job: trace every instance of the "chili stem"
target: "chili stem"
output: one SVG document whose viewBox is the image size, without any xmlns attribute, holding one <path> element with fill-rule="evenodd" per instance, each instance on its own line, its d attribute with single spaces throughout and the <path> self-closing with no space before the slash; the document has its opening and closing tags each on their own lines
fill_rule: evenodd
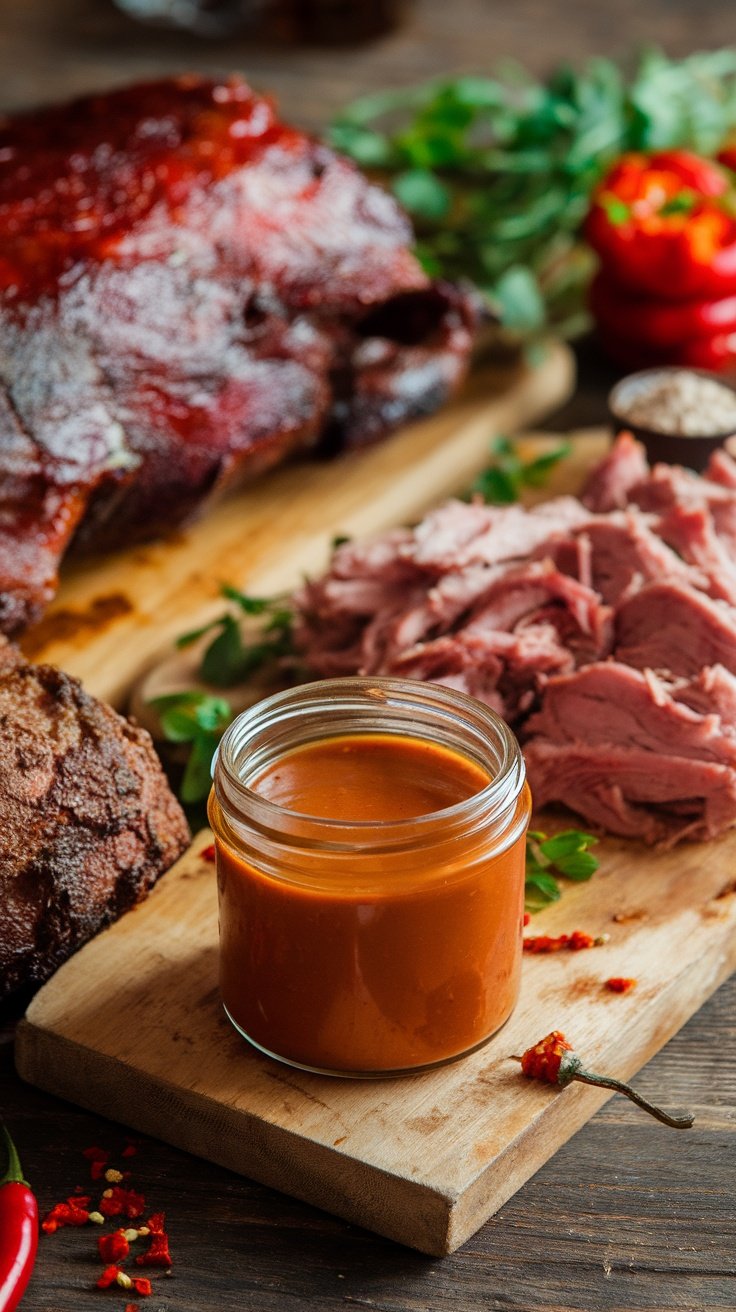
<svg viewBox="0 0 736 1312">
<path fill-rule="evenodd" d="M 578 1069 L 573 1078 L 592 1086 L 608 1088 L 624 1095 L 644 1110 L 661 1122 L 673 1128 L 680 1129 L 690 1128 L 694 1122 L 694 1117 L 690 1112 L 682 1115 L 672 1115 L 650 1102 L 630 1086 L 614 1078 L 601 1076 Z"/>
<path fill-rule="evenodd" d="M 4 1122 L 0 1122 L 0 1131 L 5 1142 L 8 1159 L 8 1166 L 6 1172 L 0 1179 L 0 1187 L 9 1183 L 19 1183 L 26 1184 L 15 1145 Z"/>
</svg>

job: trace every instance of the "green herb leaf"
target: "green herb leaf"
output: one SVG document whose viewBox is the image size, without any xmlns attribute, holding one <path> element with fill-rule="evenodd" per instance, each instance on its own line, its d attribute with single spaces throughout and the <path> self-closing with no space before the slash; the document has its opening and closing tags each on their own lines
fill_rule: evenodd
<svg viewBox="0 0 736 1312">
<path fill-rule="evenodd" d="M 181 800 L 189 805 L 207 798 L 211 784 L 210 770 L 213 757 L 223 732 L 234 716 L 227 699 L 193 690 L 159 696 L 151 700 L 150 704 L 159 711 L 162 731 L 166 740 L 176 744 L 191 744 L 180 791 Z"/>
<path fill-rule="evenodd" d="M 421 264 L 434 276 L 469 279 L 499 299 L 512 340 L 534 340 L 550 326 L 571 336 L 587 327 L 586 289 L 594 267 L 580 235 L 592 193 L 616 158 L 626 151 L 686 148 L 712 155 L 736 130 L 736 50 L 730 47 L 673 60 L 657 50 L 646 51 L 629 79 L 611 60 L 595 59 L 579 70 L 562 66 L 545 81 L 536 81 L 521 69 L 507 65 L 492 77 L 465 76 L 365 96 L 342 112 L 332 132 L 333 143 L 364 165 L 376 168 L 417 220 Z M 617 197 L 609 211 L 612 222 L 625 222 L 629 210 Z"/>
<path fill-rule="evenodd" d="M 629 221 L 631 217 L 631 207 L 619 198 L 613 195 L 604 195 L 600 197 L 600 202 L 610 223 L 615 226 L 621 226 Z"/>
<path fill-rule="evenodd" d="M 478 475 L 472 486 L 471 492 L 481 495 L 488 504 L 508 504 L 518 501 L 525 487 L 539 488 L 543 486 L 553 468 L 571 452 L 570 443 L 564 443 L 541 455 L 525 462 L 519 456 L 516 446 L 504 437 L 495 439 L 491 446 L 493 457 L 491 464 Z"/>
<path fill-rule="evenodd" d="M 450 206 L 450 195 L 445 185 L 431 172 L 425 168 L 418 168 L 401 173 L 395 177 L 392 184 L 394 192 L 398 199 L 411 214 L 428 220 L 439 220 L 444 218 Z"/>
<path fill-rule="evenodd" d="M 664 217 L 690 213 L 696 205 L 698 197 L 691 191 L 684 190 L 666 200 L 659 210 L 659 214 Z"/>
<path fill-rule="evenodd" d="M 561 895 L 558 875 L 576 881 L 587 881 L 599 867 L 598 861 L 588 850 L 598 842 L 596 837 L 581 831 L 570 829 L 549 837 L 540 831 L 527 831 L 527 842 L 525 900 L 528 910 L 538 909 L 549 902 L 558 900 Z"/>
</svg>

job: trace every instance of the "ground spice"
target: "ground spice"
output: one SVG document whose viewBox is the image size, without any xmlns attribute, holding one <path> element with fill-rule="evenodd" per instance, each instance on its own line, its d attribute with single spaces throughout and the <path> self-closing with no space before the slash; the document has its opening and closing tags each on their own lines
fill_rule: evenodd
<svg viewBox="0 0 736 1312">
<path fill-rule="evenodd" d="M 609 1088 L 624 1095 L 641 1108 L 664 1124 L 679 1129 L 690 1128 L 695 1120 L 691 1113 L 670 1114 L 644 1098 L 629 1085 L 612 1077 L 602 1076 L 584 1069 L 581 1061 L 562 1032 L 556 1029 L 524 1052 L 522 1056 L 512 1056 L 511 1059 L 520 1062 L 523 1075 L 563 1087 L 575 1080 L 597 1087 Z"/>
<path fill-rule="evenodd" d="M 562 950 L 575 951 L 587 949 L 603 945 L 608 941 L 608 935 L 593 936 L 578 929 L 569 934 L 563 934 L 555 937 L 544 935 L 530 936 L 523 939 L 523 951 L 531 953 L 550 953 Z"/>
<path fill-rule="evenodd" d="M 604 982 L 604 987 L 610 991 L 618 994 L 622 994 L 630 991 L 635 988 L 637 984 L 637 980 L 633 978 L 619 977 L 611 977 Z"/>
<path fill-rule="evenodd" d="M 736 431 L 736 394 L 726 385 L 685 369 L 652 375 L 648 386 L 643 386 L 627 401 L 623 399 L 617 406 L 617 416 L 629 423 L 670 435 L 699 437 Z"/>
</svg>

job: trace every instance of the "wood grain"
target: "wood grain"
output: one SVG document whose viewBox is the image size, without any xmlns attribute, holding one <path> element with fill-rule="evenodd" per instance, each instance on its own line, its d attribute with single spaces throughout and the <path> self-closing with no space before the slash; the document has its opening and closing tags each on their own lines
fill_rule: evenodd
<svg viewBox="0 0 736 1312">
<path fill-rule="evenodd" d="M 223 609 L 218 587 L 225 581 L 266 595 L 294 585 L 302 573 L 323 569 L 334 534 L 360 535 L 414 519 L 444 495 L 466 490 L 478 470 L 487 462 L 492 436 L 533 424 L 566 399 L 573 387 L 574 369 L 570 350 L 552 343 L 534 369 L 520 362 L 476 371 L 461 397 L 436 415 L 408 427 L 379 446 L 329 462 L 303 462 L 284 467 L 220 503 L 189 528 L 167 539 L 103 558 L 70 562 L 63 570 L 61 590 L 45 618 L 24 636 L 22 646 L 32 659 L 48 661 L 81 678 L 90 692 L 120 706 L 135 679 L 168 640 Z"/>
<path fill-rule="evenodd" d="M 576 1084 L 562 1093 L 525 1081 L 509 1058 L 554 1028 L 562 1028 L 593 1069 L 627 1078 L 658 1050 L 736 966 L 736 894 L 733 885 L 736 837 L 659 854 L 610 838 L 600 845 L 601 868 L 591 883 L 568 888 L 561 903 L 535 918 L 535 930 L 554 933 L 580 926 L 595 935 L 610 934 L 610 943 L 587 952 L 536 957 L 525 962 L 521 999 L 509 1023 L 482 1051 L 435 1072 L 403 1080 L 338 1081 L 281 1067 L 250 1049 L 228 1024 L 220 1007 L 217 986 L 217 909 L 213 866 L 199 855 L 212 838 L 207 830 L 159 884 L 147 902 L 82 949 L 37 995 L 18 1031 L 15 1054 L 20 1075 L 29 1082 L 303 1199 L 427 1253 L 441 1255 L 462 1245 L 602 1104 L 606 1094 Z M 603 985 L 611 975 L 634 976 L 638 987 L 628 995 L 612 995 Z"/>
</svg>

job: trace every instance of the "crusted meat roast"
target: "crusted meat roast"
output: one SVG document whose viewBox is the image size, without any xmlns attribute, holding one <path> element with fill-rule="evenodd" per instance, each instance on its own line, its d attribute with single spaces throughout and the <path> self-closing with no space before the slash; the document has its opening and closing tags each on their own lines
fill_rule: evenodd
<svg viewBox="0 0 736 1312">
<path fill-rule="evenodd" d="M 185 817 L 168 787 L 148 734 L 87 694 L 78 681 L 49 666 L 27 665 L 11 645 L 0 639 L 0 955 L 0 1000 L 43 982 L 71 954 L 102 927 L 139 901 L 186 847 L 189 836 Z"/>
<path fill-rule="evenodd" d="M 411 250 L 411 226 L 392 198 L 329 148 L 278 121 L 273 105 L 236 78 L 220 84 L 191 76 L 127 88 L 0 121 L 0 632 L 13 633 L 38 615 L 53 595 L 59 561 L 73 538 L 79 548 L 107 548 L 165 531 L 193 513 L 211 493 L 320 442 L 331 449 L 372 442 L 404 421 L 436 409 L 458 385 L 466 371 L 477 314 L 476 298 L 451 286 L 430 282 Z"/>
<path fill-rule="evenodd" d="M 535 804 L 563 803 L 598 828 L 665 846 L 686 838 L 710 838 L 736 823 L 736 461 L 719 451 L 702 477 L 680 468 L 647 465 L 643 449 L 625 434 L 592 474 L 581 498 L 558 498 L 531 509 L 446 502 L 415 527 L 337 548 L 327 575 L 303 586 L 295 596 L 297 645 L 308 666 L 318 675 L 348 673 L 409 675 L 457 687 L 488 703 L 512 723 L 521 737 Z"/>
</svg>

